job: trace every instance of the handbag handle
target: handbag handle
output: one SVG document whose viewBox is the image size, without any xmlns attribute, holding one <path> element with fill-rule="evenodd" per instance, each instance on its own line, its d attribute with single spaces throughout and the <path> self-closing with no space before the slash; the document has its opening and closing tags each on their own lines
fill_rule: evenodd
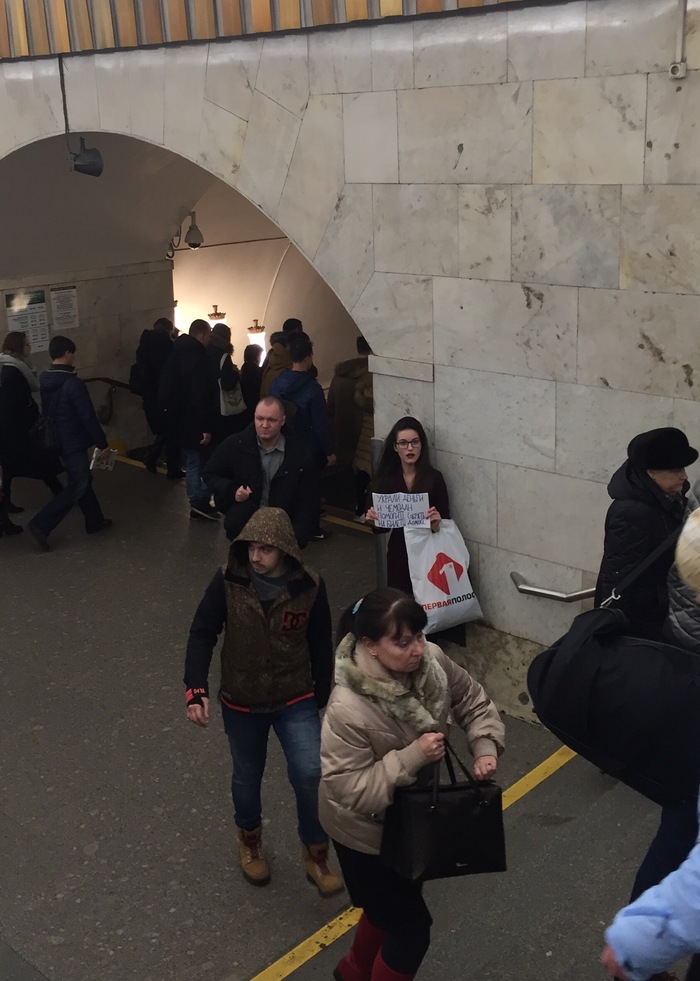
<svg viewBox="0 0 700 981">
<path fill-rule="evenodd" d="M 461 760 L 451 745 L 446 736 L 445 743 L 446 751 L 444 759 L 450 780 L 451 786 L 457 783 L 456 773 L 452 759 L 455 761 L 470 785 L 475 788 L 479 789 L 479 783 L 475 779 Z M 432 789 L 432 806 L 436 807 L 438 802 L 440 783 L 439 784 L 440 768 L 440 760 L 434 766 Z"/>
</svg>

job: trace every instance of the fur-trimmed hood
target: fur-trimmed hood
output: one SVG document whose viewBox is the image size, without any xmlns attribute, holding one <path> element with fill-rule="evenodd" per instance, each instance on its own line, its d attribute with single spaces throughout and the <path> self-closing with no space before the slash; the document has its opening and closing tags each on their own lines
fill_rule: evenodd
<svg viewBox="0 0 700 981">
<path fill-rule="evenodd" d="M 389 717 L 412 726 L 421 733 L 435 731 L 439 728 L 439 719 L 446 699 L 448 687 L 447 675 L 426 644 L 419 667 L 412 676 L 413 685 L 409 690 L 405 683 L 381 665 L 352 634 L 348 633 L 336 650 L 335 683 L 348 687 L 357 694 L 375 701 Z"/>
</svg>

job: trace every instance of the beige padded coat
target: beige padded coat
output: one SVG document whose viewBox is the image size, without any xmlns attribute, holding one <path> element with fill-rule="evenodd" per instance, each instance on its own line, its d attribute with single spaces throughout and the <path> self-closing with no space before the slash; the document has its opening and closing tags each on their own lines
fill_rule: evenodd
<svg viewBox="0 0 700 981">
<path fill-rule="evenodd" d="M 429 641 L 419 668 L 412 676 L 391 674 L 349 633 L 336 651 L 335 686 L 330 697 L 322 727 L 321 753 L 322 775 L 319 793 L 319 819 L 328 835 L 347 847 L 369 854 L 379 854 L 385 809 L 392 802 L 395 787 L 413 784 L 418 773 L 428 762 L 415 741 L 423 732 L 446 731 L 452 720 L 466 732 L 473 757 L 500 754 L 504 747 L 504 727 L 496 707 L 479 683 Z"/>
</svg>

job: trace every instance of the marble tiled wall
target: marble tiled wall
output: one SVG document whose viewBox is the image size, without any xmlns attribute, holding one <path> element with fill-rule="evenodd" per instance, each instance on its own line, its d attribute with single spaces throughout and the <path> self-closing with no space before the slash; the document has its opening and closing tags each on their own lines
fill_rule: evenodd
<svg viewBox="0 0 700 981">
<path fill-rule="evenodd" d="M 82 378 L 105 377 L 126 381 L 142 331 L 160 317 L 173 315 L 172 265 L 168 260 L 92 271 L 79 270 L 72 272 L 4 282 L 0 279 L 0 291 L 49 287 L 60 285 L 76 285 L 80 325 L 78 329 L 67 333 L 77 345 L 76 366 Z M 108 436 L 124 439 L 129 447 L 144 446 L 153 440 L 143 414 L 141 399 L 123 389 L 117 389 L 114 395 L 114 413 L 112 421 L 104 427 Z M 107 403 L 108 386 L 94 381 L 88 386 L 93 402 L 98 409 Z M 32 361 L 39 372 L 51 363 L 47 352 L 33 354 Z M 4 301 L 0 303 L 0 334 L 4 335 L 7 325 Z"/>
<path fill-rule="evenodd" d="M 247 196 L 288 234 L 335 291 L 374 347 L 377 431 L 386 431 L 398 415 L 413 411 L 429 430 L 461 524 L 472 548 L 484 610 L 495 627 L 536 642 L 550 642 L 577 610 L 515 594 L 508 573 L 515 569 L 546 587 L 570 590 L 589 582 L 599 563 L 608 478 L 635 432 L 658 425 L 681 424 L 700 443 L 700 0 L 688 0 L 688 76 L 672 82 L 667 73 L 675 54 L 677 0 L 575 0 L 519 9 L 479 8 L 437 18 L 150 51 L 94 55 L 65 60 L 68 105 L 73 127 L 117 132 L 155 142 L 198 163 Z M 60 131 L 60 97 L 55 64 L 44 62 L 0 65 L 0 152 Z"/>
</svg>

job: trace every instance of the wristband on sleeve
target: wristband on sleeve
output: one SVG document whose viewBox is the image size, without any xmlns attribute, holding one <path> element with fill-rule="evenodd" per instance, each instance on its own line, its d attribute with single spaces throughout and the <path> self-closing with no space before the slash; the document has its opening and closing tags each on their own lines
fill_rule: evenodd
<svg viewBox="0 0 700 981">
<path fill-rule="evenodd" d="M 203 697 L 208 697 L 208 689 L 205 687 L 200 687 L 196 688 L 188 688 L 186 691 L 186 705 L 196 704 L 203 705 Z"/>
</svg>

